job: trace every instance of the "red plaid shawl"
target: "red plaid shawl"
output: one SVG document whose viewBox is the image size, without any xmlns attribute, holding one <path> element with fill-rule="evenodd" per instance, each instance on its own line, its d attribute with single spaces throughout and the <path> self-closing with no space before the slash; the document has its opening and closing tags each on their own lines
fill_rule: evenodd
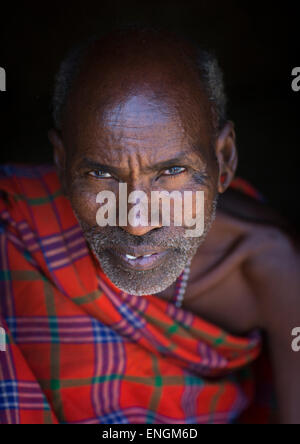
<svg viewBox="0 0 300 444">
<path fill-rule="evenodd" d="M 262 346 L 260 332 L 254 332 L 247 337 L 234 336 L 192 314 L 152 295 L 141 297 L 126 294 L 113 285 L 103 273 L 87 247 L 68 200 L 63 196 L 58 179 L 52 166 L 37 167 L 5 166 L 0 168 L 0 300 L 0 326 L 6 330 L 7 350 L 0 352 L 0 423 L 37 423 L 164 424 L 233 423 L 254 401 L 256 384 L 252 364 L 260 354 Z M 255 406 L 256 421 L 268 421 L 269 410 L 265 400 Z"/>
</svg>

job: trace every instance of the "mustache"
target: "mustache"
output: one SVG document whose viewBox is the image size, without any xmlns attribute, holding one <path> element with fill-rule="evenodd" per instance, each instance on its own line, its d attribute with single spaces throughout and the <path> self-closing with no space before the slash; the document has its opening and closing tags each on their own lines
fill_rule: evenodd
<svg viewBox="0 0 300 444">
<path fill-rule="evenodd" d="M 171 230 L 167 227 L 156 228 L 141 236 L 133 235 L 119 227 L 100 227 L 96 225 L 92 227 L 82 226 L 83 232 L 87 240 L 93 241 L 93 243 L 97 245 L 97 248 L 101 248 L 117 246 L 121 245 L 124 246 L 139 247 L 143 246 L 148 247 L 172 247 L 176 248 L 181 246 L 184 238 L 184 229 L 181 227 L 177 227 Z"/>
</svg>

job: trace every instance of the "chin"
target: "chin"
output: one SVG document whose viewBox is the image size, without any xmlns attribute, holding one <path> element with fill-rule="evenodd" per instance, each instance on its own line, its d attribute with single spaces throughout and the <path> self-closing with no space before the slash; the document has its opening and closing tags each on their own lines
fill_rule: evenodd
<svg viewBox="0 0 300 444">
<path fill-rule="evenodd" d="M 165 290 L 175 282 L 182 272 L 186 264 L 183 260 L 177 261 L 170 266 L 170 262 L 168 260 L 160 266 L 149 270 L 137 271 L 123 268 L 111 262 L 110 257 L 100 254 L 98 257 L 102 270 L 116 287 L 129 294 L 140 296 L 150 295 L 159 293 Z"/>
<path fill-rule="evenodd" d="M 143 296 L 157 294 L 165 290 L 171 285 L 175 282 L 176 278 L 173 282 L 165 284 L 159 283 L 161 284 L 154 285 L 147 287 L 143 286 L 142 288 L 134 288 L 130 286 L 125 285 L 125 286 L 119 284 L 119 285 L 114 284 L 123 291 L 129 294 L 131 294 L 137 296 Z"/>
</svg>

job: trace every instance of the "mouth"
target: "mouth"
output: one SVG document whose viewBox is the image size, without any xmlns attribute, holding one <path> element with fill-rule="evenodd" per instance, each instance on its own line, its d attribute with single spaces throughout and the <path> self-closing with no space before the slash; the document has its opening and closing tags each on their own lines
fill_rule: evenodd
<svg viewBox="0 0 300 444">
<path fill-rule="evenodd" d="M 132 270 L 141 271 L 153 269 L 157 267 L 163 263 L 167 254 L 168 254 L 170 250 L 157 251 L 133 252 L 131 250 L 129 254 L 129 252 L 113 250 L 107 250 L 113 257 L 116 262 L 123 268 Z"/>
</svg>

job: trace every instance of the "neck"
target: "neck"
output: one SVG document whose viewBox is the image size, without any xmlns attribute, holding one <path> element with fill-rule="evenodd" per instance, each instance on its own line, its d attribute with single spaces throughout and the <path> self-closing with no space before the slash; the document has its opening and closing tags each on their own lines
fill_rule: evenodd
<svg viewBox="0 0 300 444">
<path fill-rule="evenodd" d="M 169 301 L 173 298 L 176 286 L 176 280 L 173 284 L 163 291 L 156 294 L 156 296 L 167 301 Z"/>
</svg>

